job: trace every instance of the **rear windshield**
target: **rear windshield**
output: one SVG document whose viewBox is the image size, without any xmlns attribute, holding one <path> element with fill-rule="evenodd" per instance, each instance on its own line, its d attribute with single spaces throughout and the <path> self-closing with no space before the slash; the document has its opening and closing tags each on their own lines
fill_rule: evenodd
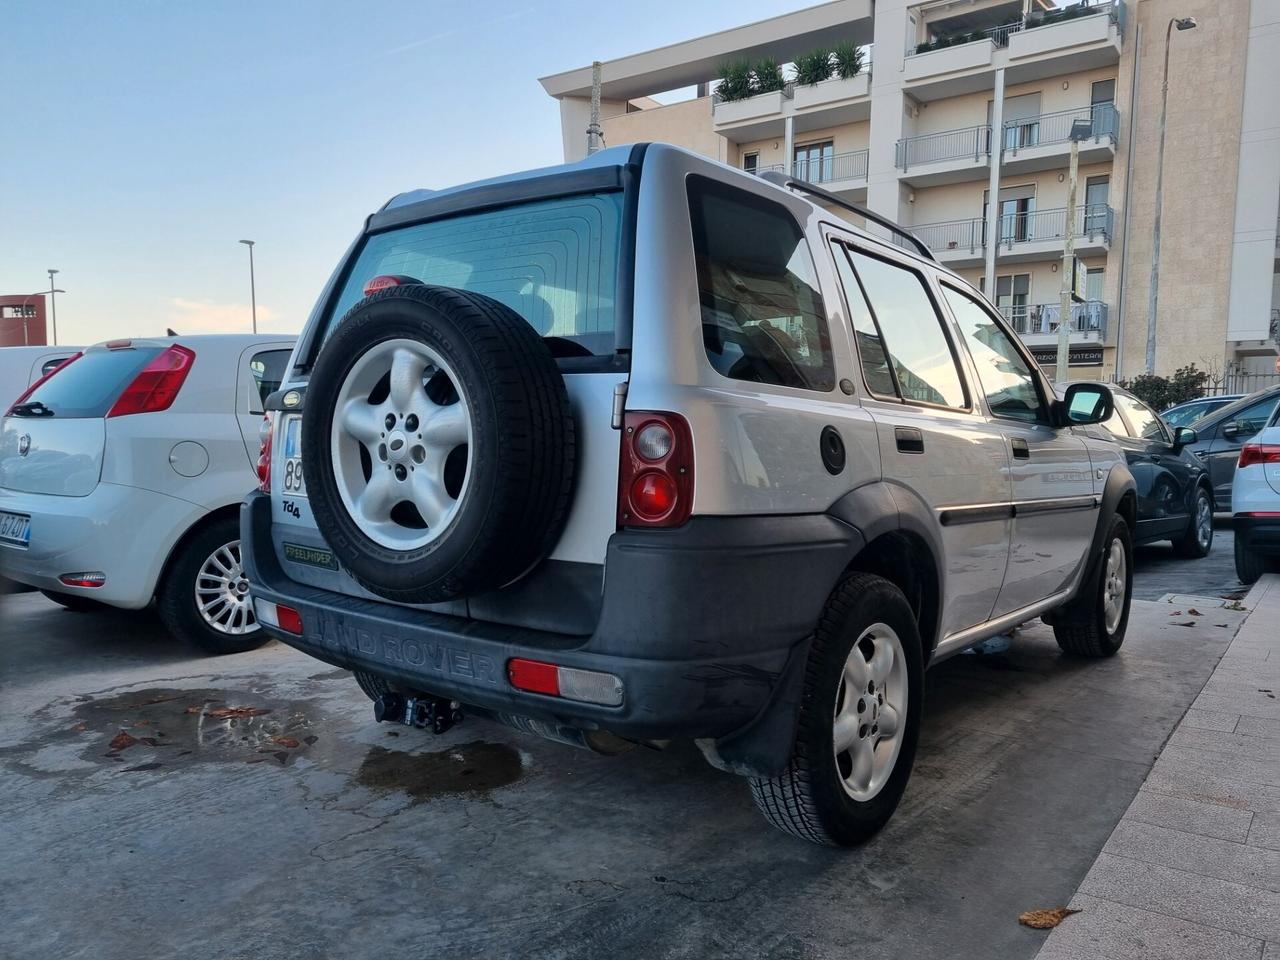
<svg viewBox="0 0 1280 960">
<path fill-rule="evenodd" d="M 109 350 L 92 350 L 79 357 L 38 386 L 15 411 L 14 415 L 53 417 L 66 419 L 103 417 L 126 387 L 148 362 L 160 352 L 159 347 Z"/>
<path fill-rule="evenodd" d="M 408 226 L 368 237 L 325 323 L 326 339 L 346 312 L 363 297 L 363 286 L 378 275 L 406 275 L 424 283 L 448 286 L 484 294 L 512 307 L 545 339 L 555 356 L 605 356 L 615 351 L 616 307 L 623 196 L 620 191 L 552 199 Z"/>
</svg>

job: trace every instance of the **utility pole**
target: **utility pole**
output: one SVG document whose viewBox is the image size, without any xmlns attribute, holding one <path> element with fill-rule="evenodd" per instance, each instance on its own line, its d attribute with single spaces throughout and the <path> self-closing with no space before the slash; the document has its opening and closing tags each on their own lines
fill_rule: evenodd
<svg viewBox="0 0 1280 960">
<path fill-rule="evenodd" d="M 1079 158 L 1079 140 L 1076 135 L 1076 128 L 1082 121 L 1077 121 L 1073 126 L 1071 138 L 1067 205 L 1065 213 L 1065 233 L 1064 250 L 1061 271 L 1062 276 L 1061 285 L 1055 379 L 1062 382 L 1068 380 L 1069 354 L 1069 341 L 1072 324 L 1075 219 Z"/>
<path fill-rule="evenodd" d="M 1166 129 L 1169 58 L 1172 32 L 1175 26 L 1181 32 L 1198 26 L 1195 17 L 1171 18 L 1166 30 L 1162 90 L 1162 102 L 1159 126 L 1159 138 L 1150 284 L 1147 323 L 1146 372 L 1151 375 L 1155 369 L 1160 246 L 1161 242 L 1163 175 L 1163 165 Z"/>
<path fill-rule="evenodd" d="M 253 249 L 255 241 L 250 240 L 240 240 L 239 242 L 248 246 L 249 250 L 250 280 L 251 278 L 251 302 L 252 330 L 255 335 L 257 333 L 256 314 L 256 285 L 254 273 L 254 262 Z"/>
<path fill-rule="evenodd" d="M 587 154 L 591 155 L 599 150 L 603 142 L 603 134 L 600 121 L 601 85 L 602 64 L 598 60 L 593 62 L 592 69 L 592 83 L 590 120 L 587 132 Z"/>
<path fill-rule="evenodd" d="M 50 301 L 52 325 L 52 337 L 53 345 L 57 345 L 56 310 L 56 293 L 60 291 L 55 290 L 54 275 L 60 271 L 56 269 L 48 269 L 47 272 L 49 276 L 50 284 Z"/>
</svg>

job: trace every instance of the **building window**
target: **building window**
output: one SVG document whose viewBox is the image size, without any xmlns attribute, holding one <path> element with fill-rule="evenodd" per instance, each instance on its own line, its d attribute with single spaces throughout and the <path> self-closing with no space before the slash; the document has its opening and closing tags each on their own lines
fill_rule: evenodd
<svg viewBox="0 0 1280 960">
<path fill-rule="evenodd" d="M 1109 176 L 1089 177 L 1086 182 L 1085 199 L 1085 215 L 1084 232 L 1090 235 L 1105 232 L 1107 228 L 1107 209 L 1109 201 Z"/>
<path fill-rule="evenodd" d="M 996 306 L 1018 334 L 1034 332 L 1029 326 L 1029 304 L 1030 274 L 1025 274 L 997 276 L 996 287 Z"/>
<path fill-rule="evenodd" d="M 759 158 L 758 152 L 751 152 L 743 155 L 742 160 L 742 166 L 743 170 L 754 175 L 758 172 Z"/>
<path fill-rule="evenodd" d="M 796 178 L 813 183 L 820 183 L 832 179 L 834 151 L 833 140 L 795 146 L 794 161 L 793 173 Z"/>
</svg>

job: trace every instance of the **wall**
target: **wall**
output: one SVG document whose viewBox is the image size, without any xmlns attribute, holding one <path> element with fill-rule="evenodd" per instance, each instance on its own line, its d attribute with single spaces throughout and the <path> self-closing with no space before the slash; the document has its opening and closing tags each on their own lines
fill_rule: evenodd
<svg viewBox="0 0 1280 960">
<path fill-rule="evenodd" d="M 868 149 L 870 137 L 870 120 L 798 133 L 794 140 L 795 146 L 831 139 L 833 143 L 834 154 L 841 154 Z M 776 164 L 785 164 L 786 158 L 783 137 L 779 136 L 730 146 L 731 163 L 741 168 L 743 155 L 753 152 L 759 153 L 759 165 L 763 167 Z"/>
<path fill-rule="evenodd" d="M 987 186 L 987 180 L 919 188 L 915 190 L 915 201 L 912 206 L 910 223 L 920 225 L 967 218 L 981 217 L 983 213 L 983 196 Z M 1001 189 L 1032 184 L 1036 186 L 1036 210 L 1062 209 L 1066 206 L 1068 187 L 1063 169 L 1002 176 Z M 1096 176 L 1114 175 L 1113 163 L 1080 165 L 1078 178 L 1077 205 L 1084 204 L 1086 179 Z M 1059 173 L 1064 175 L 1064 182 L 1058 182 Z"/>
<path fill-rule="evenodd" d="M 728 162 L 732 145 L 713 131 L 711 117 L 711 97 L 707 96 L 646 110 L 635 111 L 610 117 L 602 122 L 607 145 L 612 146 L 638 142 L 663 141 L 679 145 L 713 159 Z"/>
</svg>

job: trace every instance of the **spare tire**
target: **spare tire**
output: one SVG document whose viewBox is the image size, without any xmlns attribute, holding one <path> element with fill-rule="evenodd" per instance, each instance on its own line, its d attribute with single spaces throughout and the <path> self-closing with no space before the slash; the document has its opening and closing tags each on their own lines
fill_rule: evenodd
<svg viewBox="0 0 1280 960">
<path fill-rule="evenodd" d="M 369 591 L 397 602 L 437 603 L 482 593 L 516 580 L 547 556 L 557 541 L 568 512 L 575 466 L 575 428 L 563 379 L 545 343 L 519 314 L 490 297 L 450 288 L 417 284 L 382 289 L 351 307 L 323 347 L 308 383 L 301 441 L 306 486 L 316 524 L 342 565 Z"/>
</svg>

